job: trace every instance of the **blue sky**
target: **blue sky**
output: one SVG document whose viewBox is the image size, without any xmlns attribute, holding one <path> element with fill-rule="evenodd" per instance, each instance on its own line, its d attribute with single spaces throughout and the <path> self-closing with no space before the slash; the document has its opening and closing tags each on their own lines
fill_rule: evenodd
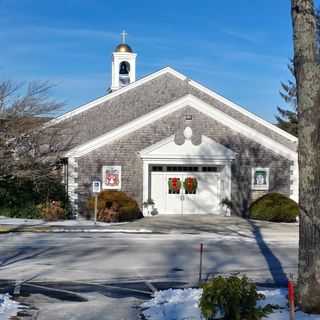
<svg viewBox="0 0 320 320">
<path fill-rule="evenodd" d="M 55 97 L 66 102 L 66 111 L 103 95 L 111 80 L 111 53 L 120 40 L 119 33 L 124 29 L 129 33 L 128 42 L 137 54 L 137 68 L 138 78 L 168 65 L 172 67 L 268 120 L 273 122 L 277 105 L 283 105 L 279 92 L 280 82 L 287 80 L 290 76 L 286 66 L 292 54 L 292 36 L 289 0 L 270 0 L 266 1 L 242 0 L 205 0 L 193 1 L 189 0 L 133 1 L 121 0 L 0 0 L 0 79 L 10 79 L 15 81 L 48 80 L 58 86 L 52 91 Z"/>
</svg>

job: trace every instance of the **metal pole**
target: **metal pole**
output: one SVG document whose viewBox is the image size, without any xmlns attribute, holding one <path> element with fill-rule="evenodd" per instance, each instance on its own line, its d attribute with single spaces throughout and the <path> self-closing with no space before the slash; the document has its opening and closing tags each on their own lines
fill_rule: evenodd
<svg viewBox="0 0 320 320">
<path fill-rule="evenodd" d="M 203 251 L 203 243 L 201 243 L 200 246 L 200 259 L 199 274 L 199 284 L 201 284 L 202 280 L 202 267 Z"/>
<path fill-rule="evenodd" d="M 99 195 L 95 194 L 95 198 L 94 209 L 94 222 L 95 226 L 97 222 L 97 208 L 98 200 L 98 196 Z"/>
</svg>

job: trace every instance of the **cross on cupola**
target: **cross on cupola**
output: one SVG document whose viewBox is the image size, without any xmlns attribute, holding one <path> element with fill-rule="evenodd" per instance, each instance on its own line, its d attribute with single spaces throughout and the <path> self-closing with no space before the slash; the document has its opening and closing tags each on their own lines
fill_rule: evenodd
<svg viewBox="0 0 320 320">
<path fill-rule="evenodd" d="M 126 39 L 128 34 L 125 30 L 120 33 L 121 39 L 121 43 L 118 45 L 113 53 L 112 66 L 112 81 L 111 90 L 114 91 L 125 86 L 126 86 L 135 81 L 136 77 L 136 53 L 134 53 L 131 47 L 126 43 Z"/>
<path fill-rule="evenodd" d="M 124 29 L 121 34 L 119 35 L 121 35 L 122 43 L 125 44 L 126 42 L 126 38 L 128 35 L 128 34 Z"/>
</svg>

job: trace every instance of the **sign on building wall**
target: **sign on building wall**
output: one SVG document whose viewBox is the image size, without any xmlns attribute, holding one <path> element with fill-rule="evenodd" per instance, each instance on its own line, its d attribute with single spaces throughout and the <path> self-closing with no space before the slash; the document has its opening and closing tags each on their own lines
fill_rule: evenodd
<svg viewBox="0 0 320 320">
<path fill-rule="evenodd" d="M 101 191 L 101 182 L 97 180 L 95 181 L 93 181 L 92 184 L 92 192 L 95 193 L 100 193 Z"/>
<path fill-rule="evenodd" d="M 255 190 L 269 190 L 269 168 L 252 168 L 252 189 Z"/>
<path fill-rule="evenodd" d="M 120 190 L 121 188 L 121 166 L 103 166 L 102 169 L 102 189 L 107 189 Z"/>
</svg>

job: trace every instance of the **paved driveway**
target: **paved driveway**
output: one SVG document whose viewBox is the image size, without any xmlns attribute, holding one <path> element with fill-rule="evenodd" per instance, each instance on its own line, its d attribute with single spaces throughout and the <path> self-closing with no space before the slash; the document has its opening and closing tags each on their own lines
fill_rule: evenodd
<svg viewBox="0 0 320 320">
<path fill-rule="evenodd" d="M 204 242 L 203 279 L 216 274 L 227 274 L 234 273 L 245 274 L 255 281 L 285 283 L 286 275 L 291 272 L 295 273 L 297 268 L 297 225 L 277 224 L 247 221 L 236 217 L 194 216 L 161 216 L 146 218 L 120 227 L 124 229 L 151 229 L 159 234 L 89 233 L 14 233 L 0 234 L 0 288 L 9 286 L 6 281 L 26 281 L 22 288 L 33 286 L 35 293 L 43 286 L 61 290 L 60 295 L 73 291 L 87 298 L 88 302 L 60 302 L 56 299 L 39 298 L 39 293 L 33 294 L 30 298 L 40 310 L 38 320 L 76 319 L 82 320 L 105 319 L 137 319 L 136 305 L 146 297 L 137 296 L 138 291 L 148 292 L 178 285 L 196 285 L 199 277 L 199 245 Z M 122 287 L 122 289 L 112 289 L 110 294 L 110 286 Z M 117 309 L 115 305 L 121 308 L 121 312 Z"/>
<path fill-rule="evenodd" d="M 259 230 L 265 239 L 297 241 L 298 237 L 298 231 L 299 227 L 297 223 L 273 223 L 264 221 L 250 220 L 245 219 L 235 216 L 228 217 L 216 215 L 157 215 L 159 216 L 148 217 L 120 226 L 110 226 L 111 230 L 123 229 L 128 230 L 142 230 L 151 231 L 155 233 L 186 234 L 212 234 L 230 236 L 254 237 L 255 231 Z"/>
</svg>

